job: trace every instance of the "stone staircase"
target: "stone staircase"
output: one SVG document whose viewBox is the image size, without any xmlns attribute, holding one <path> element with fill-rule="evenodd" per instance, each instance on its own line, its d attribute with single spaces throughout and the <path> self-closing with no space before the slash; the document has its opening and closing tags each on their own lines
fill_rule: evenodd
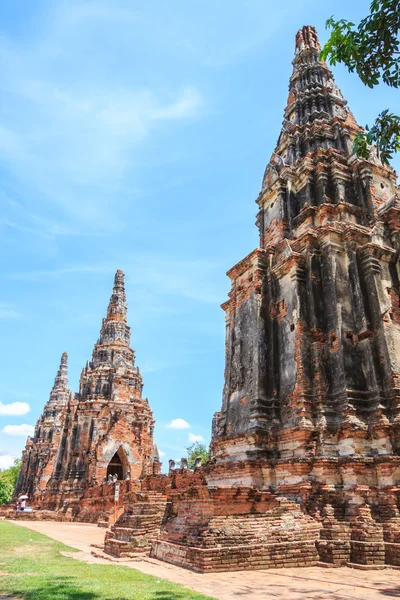
<svg viewBox="0 0 400 600">
<path fill-rule="evenodd" d="M 164 494 L 157 492 L 150 491 L 148 492 L 136 492 L 134 502 L 126 506 L 124 512 L 106 533 L 104 547 L 104 551 L 112 556 L 120 558 L 125 557 L 133 558 L 140 554 L 149 554 L 152 543 L 159 535 L 167 503 L 167 499 Z"/>
</svg>

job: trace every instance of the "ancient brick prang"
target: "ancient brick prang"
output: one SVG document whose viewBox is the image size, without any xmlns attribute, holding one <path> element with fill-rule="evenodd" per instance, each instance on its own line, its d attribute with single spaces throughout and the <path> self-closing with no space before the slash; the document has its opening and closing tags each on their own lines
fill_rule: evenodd
<svg viewBox="0 0 400 600">
<path fill-rule="evenodd" d="M 63 355 L 59 372 L 43 414 L 36 427 L 34 437 L 28 440 L 16 493 L 23 491 L 31 495 L 34 504 L 53 509 L 62 507 L 79 510 L 79 502 L 88 486 L 102 483 L 110 479 L 122 479 L 137 480 L 154 471 L 158 473 L 161 465 L 158 452 L 153 442 L 154 419 L 148 401 L 142 397 L 143 382 L 139 368 L 135 366 L 135 355 L 130 346 L 130 329 L 127 323 L 126 296 L 124 286 L 124 274 L 119 269 L 115 276 L 114 287 L 107 311 L 107 316 L 103 320 L 99 338 L 93 350 L 92 360 L 87 363 L 81 374 L 79 394 L 69 393 L 66 367 L 67 355 Z"/>
<path fill-rule="evenodd" d="M 400 468 L 400 275 L 399 263 L 400 195 L 393 169 L 382 164 L 373 148 L 367 161 L 355 157 L 352 146 L 354 137 L 360 130 L 327 65 L 319 59 L 320 47 L 315 28 L 307 26 L 298 31 L 282 131 L 264 175 L 261 192 L 257 199 L 260 245 L 228 272 L 232 287 L 226 304 L 226 365 L 222 408 L 213 418 L 211 462 L 201 469 L 206 484 L 183 491 L 170 491 L 171 508 L 152 551 L 155 557 L 203 571 L 316 564 L 373 566 L 398 565 L 400 554 L 399 514 Z"/>
<path fill-rule="evenodd" d="M 64 425 L 65 417 L 70 394 L 68 379 L 68 356 L 65 351 L 62 355 L 60 364 L 49 399 L 44 408 L 43 413 L 36 423 L 33 437 L 28 437 L 26 447 L 23 452 L 20 472 L 14 495 L 18 497 L 22 493 L 31 495 L 35 493 L 40 495 L 45 489 L 54 469 L 60 442 L 60 435 Z"/>
<path fill-rule="evenodd" d="M 257 199 L 260 246 L 228 272 L 232 285 L 229 301 L 223 305 L 226 315 L 226 374 L 222 408 L 214 420 L 213 453 L 218 462 L 259 457 L 274 459 L 395 456 L 400 454 L 400 382 L 399 255 L 400 197 L 393 168 L 383 165 L 372 148 L 369 160 L 360 160 L 353 154 L 352 140 L 360 130 L 326 64 L 319 59 L 320 48 L 314 27 L 305 27 L 296 35 L 296 51 L 282 130 L 264 176 L 261 193 Z M 286 483 L 311 476 L 305 472 L 297 478 L 286 477 Z M 273 482 L 266 474 L 265 485 Z"/>
<path fill-rule="evenodd" d="M 305 27 L 296 35 L 296 50 L 282 130 L 266 171 L 257 203 L 260 246 L 227 272 L 233 285 L 224 309 L 226 313 L 226 366 L 222 407 L 212 422 L 211 460 L 190 472 L 184 460 L 178 470 L 171 460 L 169 475 L 159 475 L 159 457 L 152 444 L 152 415 L 141 395 L 141 377 L 130 349 L 122 274 L 117 273 L 114 291 L 93 358 L 82 373 L 80 395 L 67 401 L 59 451 L 47 489 L 55 506 L 79 500 L 79 518 L 113 525 L 106 535 L 105 551 L 117 556 L 134 556 L 139 552 L 200 571 L 238 570 L 288 566 L 349 565 L 364 568 L 400 566 L 400 274 L 400 196 L 394 171 L 380 162 L 373 148 L 367 161 L 359 159 L 352 153 L 352 140 L 360 130 L 326 64 L 319 59 L 320 48 L 315 28 Z M 110 518 L 115 492 L 114 483 L 99 484 L 110 468 L 129 469 L 136 480 L 120 484 L 123 513 L 115 511 L 116 522 Z"/>
</svg>

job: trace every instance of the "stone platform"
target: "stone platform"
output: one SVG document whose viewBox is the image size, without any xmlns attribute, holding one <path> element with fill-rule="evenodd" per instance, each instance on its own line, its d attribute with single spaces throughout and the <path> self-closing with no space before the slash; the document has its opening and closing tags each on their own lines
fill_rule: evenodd
<svg viewBox="0 0 400 600">
<path fill-rule="evenodd" d="M 172 513 L 177 512 L 176 516 L 171 516 L 163 526 L 159 539 L 154 542 L 151 552 L 151 556 L 201 572 L 235 570 L 290 566 L 315 566 L 319 560 L 315 542 L 318 538 L 320 526 L 314 519 L 303 513 L 298 505 L 285 499 L 278 498 L 269 492 L 260 492 L 251 488 L 203 488 L 192 489 L 172 497 Z"/>
</svg>

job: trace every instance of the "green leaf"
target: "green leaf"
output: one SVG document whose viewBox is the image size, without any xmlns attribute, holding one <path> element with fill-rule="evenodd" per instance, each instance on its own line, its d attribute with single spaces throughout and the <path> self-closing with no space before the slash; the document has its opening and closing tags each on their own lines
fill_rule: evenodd
<svg viewBox="0 0 400 600">
<path fill-rule="evenodd" d="M 350 73 L 356 71 L 363 84 L 372 89 L 381 82 L 391 87 L 400 88 L 400 19 L 399 0 L 372 0 L 370 7 L 370 13 L 357 24 L 343 19 L 337 20 L 332 15 L 326 22 L 326 28 L 331 30 L 331 34 L 327 42 L 321 51 L 321 57 L 332 65 L 339 63 L 345 64 Z M 395 152 L 400 150 L 399 143 L 400 119 L 387 109 L 379 115 L 371 129 L 366 128 L 366 132 L 355 137 L 354 150 L 360 157 L 369 158 L 369 146 L 375 145 L 382 162 L 387 163 Z"/>
</svg>

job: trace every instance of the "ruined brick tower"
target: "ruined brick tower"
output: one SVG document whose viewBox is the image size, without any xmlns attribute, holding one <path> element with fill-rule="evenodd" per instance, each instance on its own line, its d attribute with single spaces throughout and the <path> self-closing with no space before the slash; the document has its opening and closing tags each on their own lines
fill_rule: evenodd
<svg viewBox="0 0 400 600">
<path fill-rule="evenodd" d="M 61 356 L 61 361 L 49 399 L 44 408 L 43 413 L 37 421 L 33 437 L 28 439 L 22 458 L 22 463 L 15 491 L 16 496 L 26 492 L 31 495 L 34 491 L 39 492 L 45 489 L 53 472 L 60 442 L 60 433 L 64 424 L 65 414 L 70 394 L 68 386 L 68 375 L 67 366 L 68 356 L 65 351 Z"/>
<path fill-rule="evenodd" d="M 99 338 L 94 348 L 92 360 L 87 363 L 81 374 L 79 395 L 69 394 L 66 370 L 66 355 L 63 355 L 61 367 L 42 418 L 38 422 L 33 440 L 29 438 L 23 458 L 23 465 L 17 491 L 33 492 L 37 500 L 49 507 L 59 507 L 67 502 L 72 505 L 80 500 L 87 486 L 99 484 L 116 475 L 120 479 L 138 479 L 153 472 L 153 464 L 159 470 L 159 463 L 153 441 L 154 419 L 147 399 L 142 397 L 142 378 L 139 368 L 135 366 L 135 355 L 130 346 L 130 328 L 127 323 L 127 310 L 124 283 L 124 274 L 119 269 L 115 276 L 113 292 L 108 306 L 107 315 L 103 320 Z M 42 454 L 50 457 L 44 470 L 44 461 L 40 462 Z M 38 476 L 41 482 L 39 488 L 37 484 Z"/>
<path fill-rule="evenodd" d="M 357 158 L 352 151 L 353 139 L 360 130 L 326 64 L 319 59 L 320 47 L 314 27 L 304 27 L 298 32 L 282 130 L 263 179 L 261 194 L 257 197 L 260 246 L 228 271 L 232 286 L 228 301 L 222 306 L 226 313 L 226 363 L 222 410 L 214 415 L 210 462 L 194 473 L 197 483 L 186 491 L 171 491 L 172 507 L 151 552 L 155 557 L 204 572 L 290 566 L 333 565 L 400 566 L 400 398 L 400 195 L 393 169 L 382 164 L 372 149 L 368 161 Z"/>
<path fill-rule="evenodd" d="M 372 458 L 370 480 L 380 480 L 391 463 L 398 470 L 398 460 L 392 457 L 400 454 L 400 313 L 399 295 L 400 197 L 393 169 L 382 165 L 373 150 L 368 161 L 358 159 L 352 152 L 352 140 L 360 130 L 326 64 L 319 59 L 320 47 L 314 27 L 305 27 L 297 33 L 295 57 L 282 130 L 264 176 L 261 193 L 257 199 L 260 246 L 228 272 L 232 285 L 229 301 L 223 305 L 226 315 L 226 375 L 222 411 L 215 416 L 213 450 L 216 461 L 256 458 L 293 459 L 324 458 L 318 468 L 318 478 L 325 479 L 325 470 L 335 468 L 334 480 L 351 478 L 356 458 Z M 296 466 L 296 477 L 286 477 L 286 483 L 311 476 L 310 468 Z M 266 472 L 264 484 L 269 484 L 272 475 Z M 338 459 L 347 466 L 338 469 Z"/>
</svg>

